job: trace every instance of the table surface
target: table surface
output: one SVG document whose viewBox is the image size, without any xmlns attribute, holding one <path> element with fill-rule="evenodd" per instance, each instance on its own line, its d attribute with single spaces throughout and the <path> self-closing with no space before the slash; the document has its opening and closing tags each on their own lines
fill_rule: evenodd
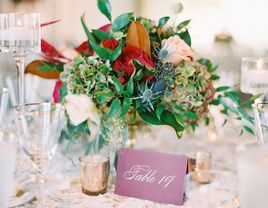
<svg viewBox="0 0 268 208">
<path fill-rule="evenodd" d="M 235 159 L 237 154 L 246 147 L 248 141 L 251 143 L 250 139 L 236 135 L 232 137 L 221 138 L 219 133 L 217 138 L 210 139 L 208 130 L 200 131 L 193 135 L 187 135 L 179 141 L 178 140 L 172 130 L 166 128 L 152 127 L 151 132 L 142 132 L 136 136 L 138 139 L 135 148 L 143 149 L 147 149 L 178 154 L 183 154 L 195 150 L 201 150 L 211 152 L 213 159 L 213 169 L 227 170 L 235 173 Z M 57 153 L 57 156 L 53 159 L 50 170 L 50 177 L 54 177 L 52 185 L 47 184 L 48 187 L 52 188 L 54 190 L 49 192 L 47 198 L 48 207 L 53 208 L 96 208 L 100 207 L 103 208 L 107 207 L 119 208 L 123 207 L 130 208 L 140 208 L 160 207 L 171 208 L 175 207 L 179 208 L 184 206 L 166 205 L 148 201 L 115 195 L 112 189 L 103 195 L 95 196 L 88 196 L 82 193 L 79 182 L 79 168 L 75 168 L 71 171 L 62 165 L 70 162 L 67 157 Z M 235 203 L 231 203 L 224 207 L 233 208 L 239 207 Z M 22 207 L 36 207 L 33 203 Z"/>
</svg>

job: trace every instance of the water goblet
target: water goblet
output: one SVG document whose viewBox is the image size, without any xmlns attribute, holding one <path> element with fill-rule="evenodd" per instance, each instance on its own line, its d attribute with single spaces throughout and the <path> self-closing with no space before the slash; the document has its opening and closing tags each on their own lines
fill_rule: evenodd
<svg viewBox="0 0 268 208">
<path fill-rule="evenodd" d="M 49 163 L 48 163 L 56 153 L 57 145 L 61 130 L 62 127 L 63 109 L 62 105 L 58 104 L 46 103 L 38 103 L 34 104 L 27 104 L 15 107 L 15 110 L 17 114 L 17 124 L 19 136 L 19 142 L 26 154 L 30 157 L 37 172 L 37 183 L 39 190 L 37 194 L 37 199 L 38 197 L 40 207 L 45 207 L 44 183 L 44 179 Z"/>
<path fill-rule="evenodd" d="M 24 102 L 24 83 L 25 61 L 25 57 L 30 53 L 36 53 L 40 52 L 41 48 L 40 23 L 40 14 L 36 13 L 26 13 L 20 12 L 18 13 L 0 13 L 0 51 L 4 53 L 8 52 L 12 54 L 15 60 L 17 65 L 18 79 L 19 103 L 21 106 Z"/>
</svg>

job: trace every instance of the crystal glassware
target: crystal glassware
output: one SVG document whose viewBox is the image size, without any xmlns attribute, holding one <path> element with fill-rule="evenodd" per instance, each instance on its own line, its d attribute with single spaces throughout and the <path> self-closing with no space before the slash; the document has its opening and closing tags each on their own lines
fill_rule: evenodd
<svg viewBox="0 0 268 208">
<path fill-rule="evenodd" d="M 18 13 L 0 13 L 0 52 L 8 52 L 12 54 L 16 62 L 18 71 L 18 83 L 19 99 L 19 103 L 21 106 L 24 102 L 24 84 L 25 62 L 25 56 L 31 53 L 36 53 L 40 52 L 41 48 L 40 23 L 40 14 L 36 13 L 25 13 L 22 12 Z"/>
<path fill-rule="evenodd" d="M 15 110 L 17 114 L 17 124 L 20 144 L 25 152 L 30 157 L 37 172 L 37 184 L 39 188 L 37 195 L 39 202 L 40 207 L 45 207 L 44 182 L 44 177 L 48 168 L 48 163 L 52 158 L 56 152 L 58 140 L 62 127 L 63 109 L 62 105 L 58 104 L 46 103 L 38 103 L 34 104 L 27 104 L 15 107 Z"/>
<path fill-rule="evenodd" d="M 268 93 L 268 58 L 254 57 L 243 57 L 241 63 L 241 91 L 245 93 L 247 93 L 255 95 L 261 93 Z"/>
<path fill-rule="evenodd" d="M 236 196 L 236 192 L 237 182 L 235 177 L 232 173 L 224 171 L 214 170 L 203 170 L 201 171 L 197 171 L 188 173 L 185 178 L 185 184 L 186 206 L 188 208 L 196 207 L 203 208 L 207 208 L 211 207 L 216 208 L 227 204 L 233 201 Z"/>
<path fill-rule="evenodd" d="M 2 130 L 3 122 L 2 124 L 4 115 L 5 114 L 8 102 L 8 90 L 5 88 L 1 88 L 0 91 L 0 131 Z"/>
<path fill-rule="evenodd" d="M 262 145 L 266 143 L 267 143 L 268 139 L 268 103 L 256 102 L 252 105 L 253 109 L 255 124 L 255 130 L 258 140 L 259 144 Z"/>
<path fill-rule="evenodd" d="M 258 146 L 252 147 L 243 152 L 238 156 L 237 163 L 238 185 L 238 193 L 240 204 L 242 208 L 250 208 L 255 207 L 262 208 L 266 208 L 268 203 L 267 193 L 268 191 L 268 177 L 267 179 L 268 171 L 268 146 L 265 145 L 260 147 Z"/>
</svg>

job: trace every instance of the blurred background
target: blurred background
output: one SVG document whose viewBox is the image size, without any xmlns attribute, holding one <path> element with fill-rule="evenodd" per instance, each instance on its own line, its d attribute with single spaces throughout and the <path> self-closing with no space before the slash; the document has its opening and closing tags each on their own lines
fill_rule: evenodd
<svg viewBox="0 0 268 208">
<path fill-rule="evenodd" d="M 222 78 L 219 84 L 222 84 L 234 86 L 240 82 L 240 63 L 241 57 L 248 56 L 268 56 L 268 21 L 267 23 L 268 15 L 266 11 L 268 4 L 268 0 L 173 0 L 111 0 L 113 17 L 125 12 L 134 11 L 137 16 L 145 16 L 157 21 L 161 16 L 171 16 L 170 24 L 174 24 L 174 22 L 180 22 L 186 19 L 191 19 L 190 30 L 193 46 L 197 57 L 207 57 L 213 60 L 214 63 L 219 64 L 219 73 Z M 43 38 L 60 48 L 64 43 L 72 43 L 77 46 L 86 39 L 79 19 L 82 13 L 85 12 L 87 23 L 90 28 L 97 28 L 107 23 L 107 19 L 97 10 L 96 0 L 0 0 L 0 12 L 11 12 L 20 11 L 41 13 L 43 23 L 44 22 L 61 19 L 61 22 L 51 26 L 43 28 L 42 33 Z M 1 55 L 0 59 L 1 63 L 1 72 L 6 71 L 14 70 L 15 68 L 10 57 L 7 60 L 7 55 Z M 181 3 L 184 9 L 178 14 Z M 47 91 L 51 91 L 50 87 Z"/>
</svg>

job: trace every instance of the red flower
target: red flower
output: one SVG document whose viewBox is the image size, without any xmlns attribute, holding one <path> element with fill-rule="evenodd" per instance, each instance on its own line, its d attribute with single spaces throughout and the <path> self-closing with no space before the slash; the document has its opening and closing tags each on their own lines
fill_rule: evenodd
<svg viewBox="0 0 268 208">
<path fill-rule="evenodd" d="M 123 50 L 122 54 L 119 57 L 115 62 L 113 68 L 114 66 L 114 69 L 122 73 L 123 75 L 124 76 L 120 78 L 119 81 L 123 82 L 123 83 L 128 80 L 134 71 L 134 66 L 132 62 L 133 60 L 137 60 L 142 63 L 152 68 L 153 68 L 153 63 L 152 61 L 144 51 L 136 47 L 129 45 L 127 45 Z M 148 76 L 150 77 L 145 77 L 146 80 L 148 80 L 152 79 L 152 76 Z"/>
<path fill-rule="evenodd" d="M 119 42 L 117 40 L 113 39 L 106 39 L 108 40 L 103 40 L 102 42 L 102 46 L 105 48 L 110 48 L 108 49 L 114 50 L 119 44 Z"/>
<path fill-rule="evenodd" d="M 53 92 L 53 99 L 55 103 L 59 103 L 60 101 L 60 87 L 62 87 L 63 83 L 61 80 L 58 80 L 55 85 Z"/>
</svg>

